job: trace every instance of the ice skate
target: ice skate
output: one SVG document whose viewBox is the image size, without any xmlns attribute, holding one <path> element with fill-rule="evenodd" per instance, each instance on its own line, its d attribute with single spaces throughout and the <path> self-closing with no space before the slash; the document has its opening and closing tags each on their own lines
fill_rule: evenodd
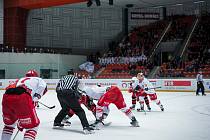
<svg viewBox="0 0 210 140">
<path fill-rule="evenodd" d="M 160 105 L 161 112 L 162 111 L 164 111 L 164 109 L 163 105 Z"/>
<path fill-rule="evenodd" d="M 149 112 L 151 111 L 151 107 L 148 105 L 147 104 L 147 108 Z"/>
<path fill-rule="evenodd" d="M 60 123 L 58 123 L 54 122 L 53 127 L 53 129 L 57 129 L 65 127 L 64 126 L 64 124 Z"/>
<path fill-rule="evenodd" d="M 132 110 L 135 110 L 135 105 L 133 105 L 129 108 Z"/>
<path fill-rule="evenodd" d="M 100 129 L 103 125 L 103 124 L 102 120 L 96 120 L 93 124 L 89 125 L 92 127 L 96 130 L 100 130 Z"/>
<path fill-rule="evenodd" d="M 140 104 L 140 108 L 137 109 L 138 112 L 144 112 L 144 104 Z"/>
<path fill-rule="evenodd" d="M 144 112 L 145 111 L 144 108 L 138 108 L 137 111 L 140 112 Z"/>
<path fill-rule="evenodd" d="M 93 128 L 89 126 L 88 127 L 84 127 L 83 130 L 83 131 L 85 135 L 90 134 L 96 133 L 94 132 L 94 128 Z"/>
<path fill-rule="evenodd" d="M 132 119 L 132 122 L 129 123 L 134 127 L 140 127 L 138 122 L 134 116 Z"/>
<path fill-rule="evenodd" d="M 71 123 L 68 119 L 71 117 L 67 116 L 62 120 L 62 124 L 64 124 L 64 126 L 70 126 L 71 124 Z"/>
<path fill-rule="evenodd" d="M 70 126 L 71 124 L 71 122 L 67 120 L 63 122 L 62 120 L 62 123 L 66 126 Z"/>
</svg>

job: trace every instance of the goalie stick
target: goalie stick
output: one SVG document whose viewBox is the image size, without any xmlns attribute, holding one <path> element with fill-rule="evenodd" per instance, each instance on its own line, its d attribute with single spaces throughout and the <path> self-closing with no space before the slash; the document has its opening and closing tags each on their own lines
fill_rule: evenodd
<svg viewBox="0 0 210 140">
<path fill-rule="evenodd" d="M 37 102 L 44 106 L 50 109 L 51 109 L 55 108 L 55 104 L 54 106 L 48 106 L 39 101 Z"/>
</svg>

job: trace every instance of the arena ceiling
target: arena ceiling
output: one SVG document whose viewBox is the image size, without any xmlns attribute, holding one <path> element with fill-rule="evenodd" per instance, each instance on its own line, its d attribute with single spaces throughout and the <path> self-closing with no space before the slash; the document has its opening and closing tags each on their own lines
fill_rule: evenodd
<svg viewBox="0 0 210 140">
<path fill-rule="evenodd" d="M 20 7 L 28 9 L 32 9 L 43 8 L 54 6 L 59 6 L 69 4 L 76 7 L 82 7 L 87 6 L 86 4 L 88 0 L 17 0 L 5 0 L 5 8 L 16 7 Z M 113 6 L 118 7 L 126 7 L 126 5 L 133 5 L 133 7 L 142 8 L 154 7 L 169 6 L 175 6 L 186 5 L 196 3 L 210 3 L 210 0 L 113 0 Z M 101 2 L 101 7 L 111 6 L 109 4 L 109 0 L 100 0 Z M 95 7 L 96 5 L 94 1 L 93 4 L 91 7 Z"/>
<path fill-rule="evenodd" d="M 143 8 L 149 7 L 166 6 L 174 6 L 183 4 L 184 6 L 184 4 L 195 3 L 193 2 L 197 3 L 207 1 L 205 2 L 210 1 L 210 0 L 113 0 L 114 5 L 117 6 L 124 7 L 128 4 L 133 4 L 134 7 L 138 7 Z M 103 3 L 107 3 L 108 5 L 109 1 L 110 0 L 100 0 L 103 6 Z"/>
<path fill-rule="evenodd" d="M 118 7 L 126 7 L 126 5 L 133 5 L 134 8 L 141 8 L 158 7 L 156 8 L 163 6 L 167 6 L 165 7 L 172 6 L 179 6 L 184 5 L 182 6 L 189 5 L 203 3 L 210 3 L 210 0 L 113 0 L 113 6 Z M 110 6 L 109 4 L 109 0 L 100 0 L 101 2 L 101 7 L 105 7 Z M 73 4 L 73 6 L 86 6 L 86 2 L 84 2 L 77 4 Z M 91 7 L 95 7 L 96 5 L 94 1 Z"/>
</svg>

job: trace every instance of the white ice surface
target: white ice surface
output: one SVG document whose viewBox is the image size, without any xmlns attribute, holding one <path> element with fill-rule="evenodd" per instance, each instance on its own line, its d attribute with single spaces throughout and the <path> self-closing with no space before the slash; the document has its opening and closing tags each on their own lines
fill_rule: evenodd
<svg viewBox="0 0 210 140">
<path fill-rule="evenodd" d="M 65 130 L 58 130 L 52 129 L 53 121 L 60 109 L 60 106 L 54 91 L 50 91 L 40 100 L 45 104 L 51 106 L 55 105 L 57 107 L 53 109 L 49 109 L 41 105 L 37 112 L 39 117 L 41 121 L 38 132 L 36 140 L 103 140 L 160 140 L 210 140 L 210 95 L 204 96 L 195 96 L 194 93 L 158 93 L 158 97 L 161 101 L 165 108 L 165 112 L 161 112 L 159 108 L 153 103 L 151 103 L 152 111 L 146 113 L 133 111 L 140 125 L 138 128 L 130 126 L 130 120 L 121 112 L 113 105 L 110 105 L 111 111 L 106 121 L 110 121 L 113 123 L 111 125 L 103 128 L 101 130 L 95 131 L 95 134 L 87 135 L 82 134 L 82 127 L 78 118 L 76 115 L 71 118 L 72 125 Z M 124 91 L 124 95 L 127 105 L 130 106 L 131 104 L 131 95 L 125 92 Z M 94 116 L 84 107 L 89 121 L 92 122 L 94 121 Z M 3 124 L 1 106 L 0 109 L 0 133 L 2 132 Z M 19 133 L 16 138 L 16 140 L 23 140 L 23 133 Z M 0 102 L 2 99 L 2 95 L 3 91 L 0 91 Z"/>
</svg>

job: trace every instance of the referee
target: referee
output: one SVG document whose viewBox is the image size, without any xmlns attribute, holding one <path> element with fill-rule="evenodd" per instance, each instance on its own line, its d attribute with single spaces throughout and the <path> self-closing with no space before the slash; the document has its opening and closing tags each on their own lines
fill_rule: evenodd
<svg viewBox="0 0 210 140">
<path fill-rule="evenodd" d="M 78 100 L 80 96 L 80 94 L 77 89 L 78 87 L 79 81 L 78 79 L 74 74 L 73 70 L 69 71 L 68 70 L 68 75 L 62 77 L 58 83 L 57 88 L 56 86 L 57 97 L 60 103 L 62 109 L 60 111 L 55 118 L 53 126 L 53 128 L 57 128 L 62 127 L 65 125 L 61 123 L 62 121 L 68 113 L 71 108 L 79 118 L 83 127 L 83 130 L 85 134 L 90 134 L 94 132 L 93 130 L 94 129 L 90 127 L 86 117 L 86 115 L 80 104 Z"/>
<path fill-rule="evenodd" d="M 203 79 L 202 73 L 200 70 L 196 77 L 197 85 L 196 96 L 200 95 L 199 94 L 200 89 L 202 93 L 202 97 L 203 96 L 207 95 L 204 93 L 205 88 L 204 90 Z"/>
</svg>

